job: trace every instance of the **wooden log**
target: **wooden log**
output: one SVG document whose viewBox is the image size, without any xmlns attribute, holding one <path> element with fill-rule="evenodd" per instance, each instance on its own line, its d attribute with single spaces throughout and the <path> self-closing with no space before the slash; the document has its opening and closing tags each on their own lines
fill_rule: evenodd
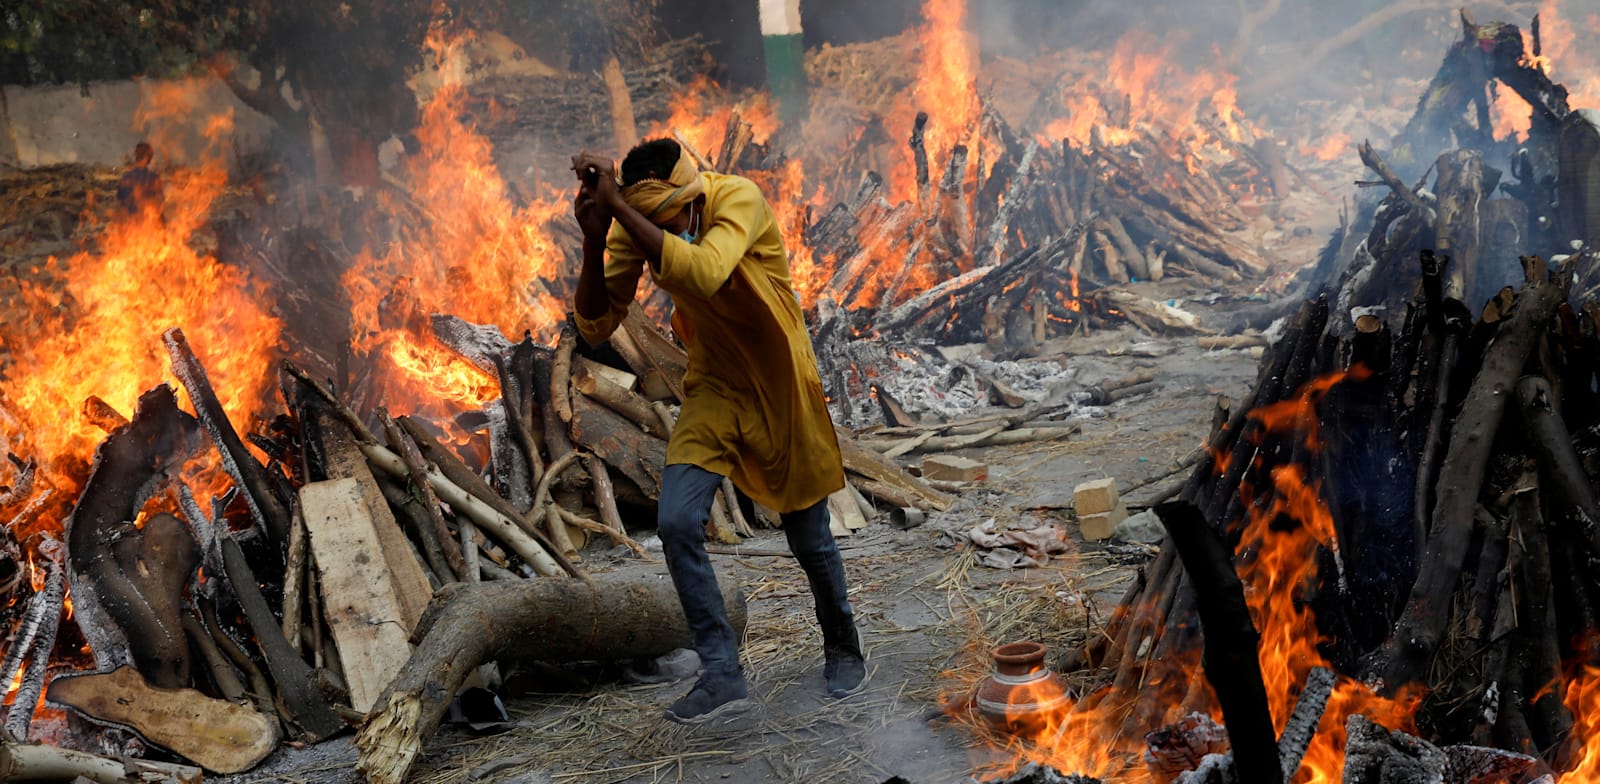
<svg viewBox="0 0 1600 784">
<path fill-rule="evenodd" d="M 662 471 L 665 467 L 666 442 L 641 430 L 639 426 L 611 409 L 593 401 L 586 394 L 573 397 L 574 416 L 571 427 L 573 439 L 617 469 L 643 491 L 652 500 L 658 498 Z"/>
<path fill-rule="evenodd" d="M 1161 280 L 1160 275 L 1155 274 L 1141 249 L 1131 238 L 1122 220 L 1113 214 L 1107 214 L 1101 217 L 1101 226 L 1115 247 L 1123 265 L 1131 278 L 1139 280 Z"/>
<path fill-rule="evenodd" d="M 175 663 L 155 664 L 165 652 L 173 652 L 181 645 L 181 629 L 175 640 L 162 629 L 149 605 L 125 573 L 108 544 L 133 530 L 132 522 L 143 503 L 142 489 L 175 474 L 191 451 L 203 444 L 198 423 L 179 409 L 172 388 L 162 385 L 141 396 L 131 424 L 107 437 L 96 450 L 92 470 L 66 524 L 67 580 L 78 625 L 93 650 L 97 667 L 107 669 L 134 662 L 173 672 L 181 668 Z M 134 639 L 140 633 L 150 634 L 150 638 Z"/>
<path fill-rule="evenodd" d="M 633 103 L 619 60 L 613 55 L 607 59 L 602 69 L 602 75 L 608 99 L 614 145 L 619 154 L 631 150 L 638 142 L 638 134 Z"/>
<path fill-rule="evenodd" d="M 131 667 L 122 667 L 110 672 L 55 677 L 49 689 L 49 699 L 100 721 L 133 728 L 152 744 L 173 752 L 211 771 L 228 774 L 249 770 L 277 748 L 279 737 L 277 719 L 228 701 L 212 698 L 190 688 L 161 688 L 153 686 Z"/>
<path fill-rule="evenodd" d="M 462 504 L 454 498 L 457 491 L 480 502 L 466 507 L 474 522 L 508 545 L 513 544 L 504 537 L 510 536 L 519 540 L 513 548 L 526 559 L 530 553 L 536 556 L 528 562 L 544 575 L 551 561 L 570 576 L 581 577 L 580 573 L 549 540 L 534 520 L 519 512 L 501 497 L 455 455 L 436 440 L 419 424 L 408 416 L 401 416 L 395 421 L 416 444 L 430 465 L 430 479 L 439 497 L 461 512 Z M 527 535 L 519 538 L 504 529 L 501 522 L 509 522 Z M 375 452 L 363 447 L 370 461 Z M 543 514 L 538 510 L 529 510 L 534 514 Z M 383 470 L 390 470 L 390 465 L 385 465 Z"/>
<path fill-rule="evenodd" d="M 908 142 L 913 154 L 914 174 L 914 182 L 917 187 L 917 203 L 926 207 L 929 203 L 929 185 L 930 177 L 928 157 L 925 142 L 925 132 L 929 118 L 927 112 L 919 111 L 914 118 L 913 130 Z"/>
<path fill-rule="evenodd" d="M 469 517 L 486 532 L 494 536 L 527 562 L 539 575 L 550 576 L 565 573 L 579 577 L 577 570 L 544 538 L 543 533 L 527 531 L 532 526 L 505 512 L 510 507 L 498 507 L 456 484 L 439 472 L 438 463 L 430 465 L 427 479 L 441 499 L 451 505 L 458 513 Z M 394 476 L 408 478 L 409 472 L 402 459 L 391 451 L 375 444 L 367 444 L 360 447 L 374 466 Z"/>
<path fill-rule="evenodd" d="M 1160 505 L 1156 511 L 1192 580 L 1205 641 L 1203 657 L 1207 679 L 1213 686 L 1223 712 L 1234 757 L 1234 768 L 1240 780 L 1273 784 L 1284 780 L 1257 650 L 1260 638 L 1251 621 L 1241 582 L 1233 568 L 1232 555 L 1197 507 L 1184 501 Z"/>
<path fill-rule="evenodd" d="M 60 542 L 46 535 L 37 549 L 46 571 L 44 587 L 31 597 L 17 633 L 12 637 L 5 661 L 0 670 L 7 684 L 16 684 L 11 707 L 7 712 L 4 729 L 8 739 L 27 740 L 32 720 L 48 677 L 48 664 L 53 652 L 67 590 L 65 550 Z"/>
<path fill-rule="evenodd" d="M 178 688 L 189 685 L 191 665 L 189 647 L 182 628 L 183 594 L 200 559 L 196 543 L 185 525 L 170 513 L 159 513 L 148 518 L 143 527 L 127 531 L 117 540 L 100 545 L 112 550 L 120 570 L 142 603 L 141 611 L 127 621 L 140 625 L 122 628 L 128 635 L 135 662 L 157 687 Z"/>
<path fill-rule="evenodd" d="M 1577 523 L 1588 537 L 1595 552 L 1600 554 L 1600 509 L 1590 480 L 1563 419 L 1556 410 L 1549 381 L 1540 376 L 1527 376 L 1517 383 L 1516 393 L 1523 423 L 1527 430 L 1527 444 L 1540 465 L 1544 494 L 1553 513 L 1570 518 Z"/>
<path fill-rule="evenodd" d="M 328 737 L 344 728 L 344 723 L 332 707 L 309 667 L 296 651 L 289 646 L 237 542 L 231 537 L 222 539 L 221 546 L 228 580 L 271 672 L 279 694 L 302 738 L 312 742 Z"/>
<path fill-rule="evenodd" d="M 291 527 L 288 545 L 287 562 L 281 603 L 282 611 L 282 628 L 286 639 L 293 648 L 299 650 L 301 646 L 300 634 L 302 626 L 304 593 L 311 585 L 306 573 L 307 534 L 298 493 L 290 501 Z M 209 526 L 209 521 L 196 521 L 196 526 Z"/>
<path fill-rule="evenodd" d="M 840 433 L 839 443 L 844 465 L 847 470 L 872 480 L 882 486 L 899 491 L 900 498 L 918 498 L 918 503 L 902 504 L 898 506 L 926 506 L 940 510 L 947 509 L 953 500 L 950 496 L 931 488 L 893 463 L 849 437 L 849 433 Z M 870 491 L 863 485 L 862 490 L 885 500 L 892 500 L 884 495 Z"/>
<path fill-rule="evenodd" d="M 1553 686 L 1562 682 L 1563 676 L 1559 626 L 1556 611 L 1549 540 L 1540 500 L 1540 485 L 1536 477 L 1526 477 L 1520 484 L 1526 489 L 1512 498 L 1510 512 L 1519 539 L 1524 549 L 1523 566 L 1524 589 L 1520 596 L 1519 619 L 1532 619 L 1532 623 L 1519 623 L 1518 659 L 1522 676 L 1517 684 L 1526 698 L 1526 712 L 1535 749 L 1519 749 L 1525 753 L 1553 751 L 1569 736 L 1574 718 L 1563 703 L 1563 688 Z"/>
<path fill-rule="evenodd" d="M 665 576 L 634 572 L 597 574 L 592 582 L 532 580 L 451 585 L 439 593 L 419 629 L 418 649 L 381 699 L 379 710 L 370 716 L 357 736 L 358 769 L 370 784 L 399 784 L 440 722 L 452 697 L 481 663 L 502 658 L 531 658 L 554 663 L 578 660 L 621 659 L 658 655 L 689 644 L 690 637 L 675 590 Z M 745 628 L 744 602 L 736 581 L 724 577 L 719 583 L 736 636 Z"/>
<path fill-rule="evenodd" d="M 602 459 L 596 456 L 589 455 L 584 457 L 594 482 L 594 499 L 602 521 L 609 530 L 605 533 L 618 543 L 626 545 L 642 558 L 649 558 L 642 546 L 627 535 L 626 528 L 617 506 L 615 495 L 609 473 Z"/>
<path fill-rule="evenodd" d="M 1435 226 L 1437 250 L 1450 255 L 1456 262 L 1448 268 L 1445 283 L 1445 297 L 1463 300 L 1473 289 L 1482 243 L 1480 210 L 1484 199 L 1485 175 L 1483 156 L 1479 151 L 1462 149 L 1447 153 L 1439 158 L 1436 186 L 1438 210 Z"/>
<path fill-rule="evenodd" d="M 210 383 L 205 369 L 186 341 L 181 329 L 173 328 L 163 332 L 163 339 L 172 362 L 173 371 L 188 392 L 198 418 L 219 451 L 224 469 L 241 490 L 255 520 L 280 552 L 285 552 L 290 526 L 290 516 L 286 505 L 277 495 L 267 473 L 248 451 L 227 417 Z"/>
<path fill-rule="evenodd" d="M 571 375 L 573 388 L 584 395 L 628 419 L 649 435 L 664 438 L 659 418 L 648 400 L 628 389 L 616 384 L 608 378 L 594 370 L 592 361 L 582 360 L 577 362 Z"/>
<path fill-rule="evenodd" d="M 153 784 L 169 782 L 180 784 L 202 784 L 202 769 L 191 766 L 123 757 L 114 758 L 46 745 L 30 745 L 6 742 L 0 745 L 0 780 L 20 782 L 58 782 L 62 784 L 84 780 L 100 784 Z"/>
<path fill-rule="evenodd" d="M 1383 685 L 1389 693 L 1421 676 L 1439 645 L 1450 614 L 1444 609 L 1459 577 L 1470 540 L 1472 514 L 1487 467 L 1494 436 L 1514 381 L 1519 377 L 1536 341 L 1558 305 L 1565 300 L 1571 278 L 1564 273 L 1553 280 L 1531 279 L 1525 284 L 1508 319 L 1485 352 L 1482 365 L 1461 405 L 1441 467 L 1435 493 L 1436 503 L 1429 531 L 1427 552 L 1394 633 L 1384 650 Z"/>
<path fill-rule="evenodd" d="M 384 412 L 382 417 L 384 430 L 392 450 L 401 457 L 409 472 L 411 481 L 421 495 L 421 505 L 426 516 L 427 526 L 417 526 L 419 537 L 424 543 L 425 552 L 429 554 L 437 553 L 443 557 L 445 568 L 440 577 L 466 580 L 470 574 L 464 553 L 443 517 L 437 496 L 427 478 L 427 463 L 418 446 L 398 424 Z"/>
<path fill-rule="evenodd" d="M 223 699 L 240 704 L 245 704 L 247 700 L 245 687 L 239 675 L 215 639 L 206 628 L 196 613 L 186 613 L 182 619 L 183 628 L 192 643 L 200 652 L 205 664 L 204 671 L 215 690 Z M 298 646 L 299 632 L 297 628 L 293 644 Z"/>
<path fill-rule="evenodd" d="M 640 379 L 640 392 L 650 400 L 684 399 L 683 376 L 687 366 L 686 355 L 662 335 L 652 324 L 639 303 L 633 302 L 619 329 L 609 338 L 611 345 Z"/>
<path fill-rule="evenodd" d="M 569 324 L 563 324 L 551 365 L 551 379 L 563 379 L 570 378 L 574 351 L 577 343 L 577 333 Z M 570 398 L 563 388 L 550 387 L 550 409 L 554 411 L 562 423 L 569 423 L 572 418 Z"/>
</svg>

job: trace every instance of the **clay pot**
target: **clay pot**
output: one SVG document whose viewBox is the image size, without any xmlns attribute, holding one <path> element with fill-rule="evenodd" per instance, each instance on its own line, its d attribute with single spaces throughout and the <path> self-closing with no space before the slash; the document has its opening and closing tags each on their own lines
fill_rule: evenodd
<svg viewBox="0 0 1600 784">
<path fill-rule="evenodd" d="M 1010 732 L 1026 731 L 1039 728 L 1049 716 L 1064 709 L 1068 701 L 1066 687 L 1060 677 L 1043 665 L 1047 650 L 1043 644 L 1029 641 L 1004 644 L 990 652 L 996 670 L 979 683 L 975 700 L 979 714 L 997 729 Z"/>
</svg>

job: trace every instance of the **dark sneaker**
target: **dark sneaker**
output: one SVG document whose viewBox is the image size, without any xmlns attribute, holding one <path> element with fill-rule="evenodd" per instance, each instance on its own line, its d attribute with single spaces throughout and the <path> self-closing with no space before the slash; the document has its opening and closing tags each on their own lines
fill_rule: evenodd
<svg viewBox="0 0 1600 784">
<path fill-rule="evenodd" d="M 731 675 L 704 674 L 689 693 L 674 703 L 666 712 L 666 717 L 673 722 L 689 725 L 725 725 L 750 716 L 756 708 L 755 702 L 749 699 L 747 687 L 742 674 L 735 673 Z"/>
<path fill-rule="evenodd" d="M 825 646 L 825 657 L 824 674 L 827 692 L 831 698 L 841 699 L 860 692 L 865 686 L 866 676 L 865 660 L 857 645 L 855 650 L 841 646 Z"/>
</svg>

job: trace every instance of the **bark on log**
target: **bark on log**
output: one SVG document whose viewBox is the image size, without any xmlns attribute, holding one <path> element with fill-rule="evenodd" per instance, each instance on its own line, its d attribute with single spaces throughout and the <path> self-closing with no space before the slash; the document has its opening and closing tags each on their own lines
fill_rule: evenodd
<svg viewBox="0 0 1600 784">
<path fill-rule="evenodd" d="M 67 578 L 79 626 L 95 654 L 97 667 L 106 670 L 147 658 L 142 647 L 139 653 L 129 652 L 133 636 L 157 627 L 151 608 L 117 562 L 108 544 L 133 529 L 131 522 L 152 491 L 178 470 L 187 455 L 202 443 L 198 422 L 178 409 L 174 390 L 164 385 L 142 394 L 132 422 L 104 440 L 96 450 L 93 469 L 66 525 Z"/>
<path fill-rule="evenodd" d="M 428 480 L 441 499 L 449 503 L 458 513 L 468 516 L 524 559 L 539 575 L 550 576 L 565 572 L 572 576 L 580 576 L 578 572 L 544 536 L 540 531 L 528 531 L 529 524 L 504 510 L 510 507 L 496 507 L 457 485 L 441 474 L 435 464 L 428 474 Z M 409 472 L 401 458 L 385 448 L 374 444 L 362 445 L 363 451 L 374 466 L 394 476 L 408 478 Z"/>
<path fill-rule="evenodd" d="M 184 765 L 128 758 L 112 758 L 52 746 L 0 743 L 0 781 L 33 782 L 74 782 L 82 778 L 100 784 L 154 784 L 158 782 L 176 782 L 180 784 L 202 784 L 202 769 Z"/>
<path fill-rule="evenodd" d="M 1438 479 L 1427 551 L 1403 613 L 1384 652 L 1383 688 L 1389 693 L 1420 677 L 1440 644 L 1449 616 L 1446 605 L 1459 577 L 1470 542 L 1471 522 L 1496 432 L 1511 389 L 1557 306 L 1565 301 L 1571 277 L 1562 272 L 1555 280 L 1532 279 L 1524 286 L 1508 321 L 1504 324 L 1485 353 L 1482 365 L 1458 413 Z"/>
<path fill-rule="evenodd" d="M 285 552 L 290 528 L 290 516 L 286 505 L 277 495 L 265 470 L 248 451 L 227 417 L 210 383 L 205 369 L 188 344 L 181 330 L 173 327 L 162 334 L 172 362 L 172 369 L 188 392 L 197 416 L 221 454 L 223 467 L 242 491 L 254 518 L 279 552 Z"/>
<path fill-rule="evenodd" d="M 344 729 L 344 723 L 333 709 L 312 670 L 286 640 L 237 542 L 230 537 L 222 540 L 221 545 L 229 583 L 262 651 L 284 704 L 305 740 L 314 743 Z"/>
<path fill-rule="evenodd" d="M 422 496 L 421 503 L 426 514 L 427 525 L 417 526 L 420 538 L 431 561 L 434 554 L 442 555 L 447 568 L 440 574 L 440 578 L 468 579 L 468 570 L 464 554 L 444 518 L 439 506 L 439 500 L 427 478 L 427 463 L 416 444 L 385 411 L 383 418 L 384 430 L 392 448 L 403 460 L 410 474 L 410 478 Z"/>
<path fill-rule="evenodd" d="M 1223 712 L 1234 757 L 1234 767 L 1241 781 L 1280 784 L 1284 779 L 1259 660 L 1259 635 L 1252 623 L 1244 597 L 1243 586 L 1234 569 L 1231 554 L 1197 507 L 1187 502 L 1173 502 L 1158 507 L 1156 511 L 1179 554 L 1192 583 L 1205 640 L 1203 657 L 1207 679 L 1213 685 Z"/>
<path fill-rule="evenodd" d="M 152 515 L 143 527 L 127 532 L 114 542 L 101 544 L 113 550 L 119 568 L 143 602 L 143 610 L 124 622 L 138 625 L 123 627 L 140 670 L 156 687 L 179 688 L 189 685 L 191 665 L 188 644 L 181 626 L 184 609 L 183 593 L 199 560 L 198 549 L 186 526 L 170 513 Z"/>
<path fill-rule="evenodd" d="M 539 547 L 533 548 L 525 540 L 517 543 L 518 552 L 543 575 L 550 566 L 546 559 L 551 559 L 559 569 L 574 577 L 581 576 L 579 571 L 548 538 L 539 528 L 536 521 L 522 515 L 504 499 L 494 492 L 480 477 L 440 444 L 410 417 L 402 416 L 395 420 L 417 445 L 425 458 L 439 471 L 437 480 L 430 478 L 436 492 L 454 507 L 462 508 L 465 499 L 452 499 L 448 494 L 453 490 L 460 490 L 462 495 L 478 500 L 481 504 L 466 504 L 467 508 L 479 510 L 473 517 L 477 524 L 495 531 L 503 543 L 512 545 L 500 520 L 513 523 L 513 528 L 523 531 Z M 488 507 L 494 514 L 484 514 L 480 507 Z M 371 459 L 375 453 L 363 447 Z"/>
<path fill-rule="evenodd" d="M 1549 382 L 1541 376 L 1529 376 L 1519 381 L 1516 391 L 1523 422 L 1528 434 L 1527 445 L 1539 462 L 1541 482 L 1553 513 L 1564 517 L 1571 516 L 1588 536 L 1596 554 L 1600 554 L 1600 511 L 1591 482 L 1563 419 L 1556 410 Z"/>
<path fill-rule="evenodd" d="M 646 433 L 630 420 L 583 394 L 573 397 L 573 417 L 571 431 L 574 441 L 605 460 L 633 482 L 653 501 L 659 497 L 661 477 L 666 462 L 666 441 Z"/>
<path fill-rule="evenodd" d="M 370 716 L 355 740 L 360 751 L 357 768 L 371 784 L 400 784 L 429 736 L 435 731 L 455 693 L 479 664 L 501 658 L 532 658 L 552 662 L 601 658 L 618 659 L 658 655 L 689 644 L 690 637 L 675 590 L 664 575 L 624 572 L 596 576 L 592 582 L 532 580 L 451 585 L 439 593 L 418 629 L 419 647 L 378 703 L 382 707 Z M 743 596 L 735 580 L 724 577 L 719 583 L 736 635 L 742 634 L 745 618 Z"/>
<path fill-rule="evenodd" d="M 592 400 L 598 402 L 637 425 L 647 434 L 660 438 L 665 438 L 659 418 L 647 400 L 635 393 L 590 370 L 586 365 L 580 363 L 572 373 L 572 387 Z"/>
</svg>

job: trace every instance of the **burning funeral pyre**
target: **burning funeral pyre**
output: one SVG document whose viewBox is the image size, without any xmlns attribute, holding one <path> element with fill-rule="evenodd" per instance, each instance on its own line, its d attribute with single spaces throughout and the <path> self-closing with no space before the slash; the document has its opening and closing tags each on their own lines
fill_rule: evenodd
<svg viewBox="0 0 1600 784">
<path fill-rule="evenodd" d="M 479 666 L 512 655 L 555 661 L 659 654 L 687 640 L 667 584 L 649 575 L 585 575 L 579 550 L 594 536 L 643 554 L 623 520 L 654 504 L 686 358 L 658 323 L 666 297 L 657 293 L 602 350 L 582 346 L 564 321 L 580 244 L 563 195 L 527 197 L 496 174 L 488 137 L 465 119 L 479 96 L 447 84 L 425 107 L 403 189 L 388 182 L 343 205 L 311 191 L 280 203 L 253 198 L 216 166 L 169 174 L 160 211 L 138 211 L 94 229 L 94 245 L 46 266 L 17 293 L 39 324 L 7 334 L 0 430 L 5 442 L 7 735 L 0 771 L 96 775 L 98 761 L 21 742 L 44 739 L 115 756 L 155 745 L 213 772 L 248 770 L 286 738 L 313 742 L 355 726 L 368 780 L 400 782 L 458 690 L 487 675 Z M 1465 304 L 1509 281 L 1489 263 L 1585 235 L 1548 208 L 1585 126 L 1507 26 L 1469 25 L 1392 162 L 1362 151 L 1392 193 L 1379 207 L 1366 240 L 1332 252 L 1349 263 L 1330 300 L 1304 307 L 1265 358 L 1253 399 L 1229 408 L 1169 525 L 1221 531 L 1226 541 L 1166 547 L 1080 661 L 1108 677 L 1017 752 L 1073 773 L 1139 781 L 1143 733 L 1198 711 L 1226 724 L 1237 771 L 1278 769 L 1277 738 L 1301 701 L 1311 781 L 1340 777 L 1345 717 L 1368 716 L 1362 737 L 1428 763 L 1455 758 L 1383 727 L 1513 750 L 1483 757 L 1536 772 L 1579 764 L 1571 700 L 1586 682 L 1559 669 L 1584 660 L 1587 596 L 1579 548 L 1552 546 L 1575 534 L 1587 546 L 1587 312 L 1560 309 L 1573 284 L 1588 286 L 1594 261 L 1586 246 L 1548 267 L 1529 255 L 1523 290 L 1499 293 L 1477 317 Z M 1062 409 L 987 376 L 979 393 L 1018 408 L 975 429 L 910 428 L 885 367 L 946 363 L 933 344 L 984 343 L 996 358 L 1028 356 L 1051 339 L 1125 322 L 1154 335 L 1208 332 L 1191 314 L 1121 286 L 1181 274 L 1248 289 L 1285 276 L 1272 250 L 1248 239 L 1249 214 L 1296 186 L 1283 145 L 1238 112 L 1230 80 L 1182 74 L 1133 38 L 1106 59 L 1111 78 L 1073 80 L 1011 119 L 979 88 L 960 3 L 930 2 L 925 26 L 901 40 L 916 65 L 899 100 L 840 104 L 851 128 L 780 129 L 764 101 L 724 102 L 709 82 L 658 122 L 710 169 L 740 173 L 793 198 L 776 203 L 840 425 L 886 421 L 907 438 L 870 441 L 839 431 L 851 484 L 829 501 L 840 535 L 865 525 L 881 508 L 945 509 L 952 490 L 909 474 L 891 458 L 946 437 L 952 447 L 1069 435 Z M 1263 638 L 1260 678 L 1207 690 L 1193 674 L 1209 601 L 1228 588 L 1227 544 L 1237 549 L 1250 612 L 1217 616 Z M 1491 75 L 1532 105 L 1527 147 L 1511 165 L 1524 190 L 1497 201 L 1489 157 L 1499 129 L 1457 127 L 1468 105 L 1482 105 Z M 708 533 L 735 542 L 764 521 L 724 486 Z M 1492 437 L 1514 381 L 1529 430 L 1560 439 Z M 323 213 L 304 233 L 279 237 L 250 211 Z M 1455 143 L 1429 189 L 1407 186 L 1432 154 Z M 182 84 L 151 96 L 151 112 L 189 110 Z M 1380 621 L 1353 611 L 1405 594 L 1417 569 L 1412 597 Z M 139 762 L 147 778 L 193 778 L 192 768 Z M 1322 698 L 1305 685 L 1319 666 L 1343 674 Z M 1519 377 L 1535 356 L 1547 387 Z M 1535 636 L 1513 617 L 1553 618 Z M 220 151 L 230 129 L 220 120 L 209 129 Z M 1389 306 L 1352 323 L 1351 307 Z M 1378 674 L 1377 691 L 1348 676 Z M 458 43 L 430 41 L 444 59 Z"/>
</svg>

